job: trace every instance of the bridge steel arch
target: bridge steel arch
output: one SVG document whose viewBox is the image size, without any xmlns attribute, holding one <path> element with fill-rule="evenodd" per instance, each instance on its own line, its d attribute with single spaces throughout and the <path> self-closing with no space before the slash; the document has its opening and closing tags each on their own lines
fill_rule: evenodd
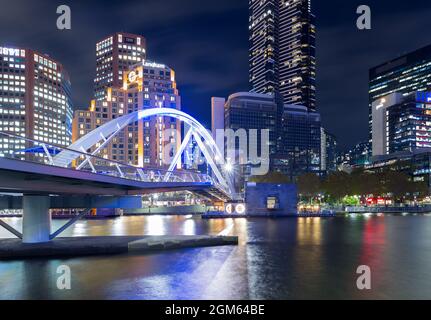
<svg viewBox="0 0 431 320">
<path fill-rule="evenodd" d="M 81 156 L 81 153 L 73 152 L 73 150 L 80 152 L 87 152 L 87 150 L 102 141 L 99 147 L 92 153 L 94 154 L 101 150 L 109 141 L 128 125 L 141 119 L 153 116 L 166 116 L 174 118 L 184 122 L 189 125 L 191 131 L 186 134 L 189 139 L 192 135 L 196 139 L 201 150 L 204 155 L 207 162 L 212 169 L 219 183 L 229 190 L 234 195 L 231 173 L 219 168 L 213 159 L 219 159 L 222 166 L 224 163 L 224 158 L 212 136 L 203 125 L 199 123 L 196 119 L 182 111 L 171 108 L 148 108 L 150 109 L 141 110 L 130 113 L 121 117 L 115 118 L 82 137 L 72 144 L 65 150 L 53 157 L 53 164 L 57 166 L 67 167 L 75 160 Z M 200 140 L 201 136 L 209 144 L 209 148 Z M 178 159 L 180 155 L 177 154 L 174 158 Z M 182 146 L 188 142 L 184 140 Z M 169 170 L 173 170 L 172 164 Z M 179 150 L 179 153 L 184 150 Z"/>
</svg>

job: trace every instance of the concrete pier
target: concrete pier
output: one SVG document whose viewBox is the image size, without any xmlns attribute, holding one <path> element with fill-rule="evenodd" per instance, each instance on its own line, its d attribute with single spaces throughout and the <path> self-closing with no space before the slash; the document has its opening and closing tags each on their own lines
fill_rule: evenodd
<svg viewBox="0 0 431 320">
<path fill-rule="evenodd" d="M 209 236 L 205 235 L 187 236 L 177 235 L 179 236 L 112 236 L 90 237 L 71 237 L 57 238 L 51 241 L 42 243 L 24 243 L 19 239 L 0 239 L 0 260 L 13 260 L 27 258 L 62 257 L 69 256 L 104 255 L 130 253 L 148 253 L 158 251 L 196 247 L 231 245 L 238 245 L 238 237 L 234 236 Z"/>
<path fill-rule="evenodd" d="M 24 195 L 23 200 L 23 234 L 22 243 L 41 243 L 50 241 L 51 227 L 51 218 L 49 210 L 50 206 L 50 200 L 49 196 L 33 195 Z"/>
</svg>

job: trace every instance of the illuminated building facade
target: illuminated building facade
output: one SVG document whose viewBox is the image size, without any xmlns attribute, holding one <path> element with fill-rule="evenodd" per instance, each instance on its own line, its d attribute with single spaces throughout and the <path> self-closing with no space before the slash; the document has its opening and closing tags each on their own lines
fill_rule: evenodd
<svg viewBox="0 0 431 320">
<path fill-rule="evenodd" d="M 375 67 L 370 70 L 369 75 L 369 127 L 370 143 L 372 136 L 372 106 L 373 102 L 388 95 L 396 92 L 405 95 L 419 91 L 425 91 L 431 88 L 431 45 L 425 47 Z"/>
<path fill-rule="evenodd" d="M 255 0 L 250 0 L 249 6 L 249 80 L 253 90 L 258 93 L 265 93 L 270 94 L 278 91 L 278 46 L 278 0 L 269 0 L 265 1 Z"/>
<path fill-rule="evenodd" d="M 146 59 L 146 41 L 143 36 L 122 32 L 118 32 L 107 37 L 96 44 L 96 76 L 94 82 L 94 94 L 96 100 L 101 100 L 105 98 L 106 89 L 112 87 L 121 87 L 123 83 L 125 74 L 129 71 L 129 67 Z"/>
<path fill-rule="evenodd" d="M 282 96 L 285 104 L 296 104 L 305 106 L 311 110 L 316 110 L 316 61 L 315 44 L 316 38 L 315 17 L 311 11 L 311 0 L 249 0 L 249 80 L 253 91 L 259 93 L 270 93 L 279 92 Z"/>
<path fill-rule="evenodd" d="M 72 132 L 72 116 L 71 85 L 68 74 L 62 65 L 48 56 L 29 49 L 0 47 L 0 131 L 33 139 L 47 143 L 66 147 L 71 144 Z M 11 155 L 19 155 L 21 159 L 33 158 L 31 160 L 46 159 L 42 154 L 35 153 L 31 154 L 22 151 L 32 146 L 20 139 L 0 137 L 0 156 Z"/>
<path fill-rule="evenodd" d="M 129 70 L 123 73 L 123 84 L 118 87 L 110 87 L 106 89 L 105 100 L 93 100 L 89 110 L 77 110 L 75 113 L 73 129 L 73 142 L 99 126 L 111 120 L 132 112 L 149 108 L 168 108 L 181 109 L 181 100 L 177 89 L 174 71 L 166 65 L 148 61 L 142 61 L 141 63 L 131 66 Z M 167 167 L 170 163 L 170 159 L 175 153 L 181 142 L 181 125 L 178 120 L 167 117 L 154 117 L 143 119 L 126 127 L 106 146 L 98 154 L 103 158 L 138 166 Z"/>
<path fill-rule="evenodd" d="M 418 92 L 405 96 L 399 93 L 394 93 L 377 100 L 372 104 L 372 150 L 373 156 L 385 155 L 404 151 L 408 151 L 412 152 L 418 149 L 426 149 L 431 150 L 431 92 Z"/>
</svg>

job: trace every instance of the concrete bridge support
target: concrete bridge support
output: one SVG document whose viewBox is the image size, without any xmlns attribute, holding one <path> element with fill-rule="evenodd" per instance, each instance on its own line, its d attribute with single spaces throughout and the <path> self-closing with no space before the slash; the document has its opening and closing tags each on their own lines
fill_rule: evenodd
<svg viewBox="0 0 431 320">
<path fill-rule="evenodd" d="M 23 195 L 23 216 L 22 243 L 36 243 L 47 242 L 50 240 L 51 228 L 51 215 L 49 211 L 50 205 L 50 197 L 42 195 Z"/>
</svg>

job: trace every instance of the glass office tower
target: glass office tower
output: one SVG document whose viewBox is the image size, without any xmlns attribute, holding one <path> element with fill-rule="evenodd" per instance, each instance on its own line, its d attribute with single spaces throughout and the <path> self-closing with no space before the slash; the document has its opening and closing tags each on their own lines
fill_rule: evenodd
<svg viewBox="0 0 431 320">
<path fill-rule="evenodd" d="M 412 152 L 419 149 L 426 149 L 431 150 L 431 93 L 427 92 L 418 92 L 406 96 L 396 93 L 391 94 L 380 99 L 373 103 L 372 135 L 373 145 L 373 156 L 385 155 L 404 151 L 408 151 Z"/>
<path fill-rule="evenodd" d="M 384 63 L 369 70 L 369 131 L 370 143 L 372 136 L 372 103 L 383 97 L 396 92 L 405 95 L 418 91 L 425 91 L 431 88 L 431 45 L 430 45 Z"/>
</svg>

